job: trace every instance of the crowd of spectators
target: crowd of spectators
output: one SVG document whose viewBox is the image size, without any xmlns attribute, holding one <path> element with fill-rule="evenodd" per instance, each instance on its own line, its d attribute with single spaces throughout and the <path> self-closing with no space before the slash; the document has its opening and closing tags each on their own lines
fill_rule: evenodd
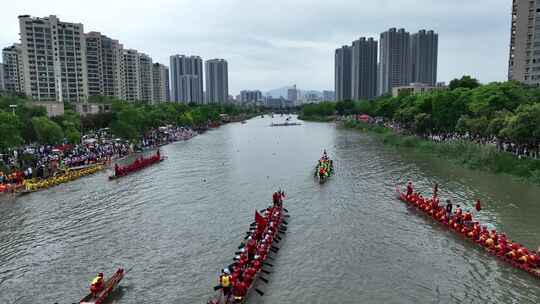
<svg viewBox="0 0 540 304">
<path fill-rule="evenodd" d="M 481 145 L 490 145 L 496 147 L 498 151 L 510 153 L 521 159 L 522 158 L 527 158 L 540 159 L 540 144 L 534 145 L 520 145 L 507 140 L 502 139 L 495 137 L 488 138 L 477 136 L 472 136 L 468 133 L 462 134 L 455 132 L 451 133 L 431 134 L 423 136 L 426 139 L 433 141 L 440 142 L 463 141 L 469 141 Z M 399 134 L 413 133 L 411 131 L 405 128 L 395 121 L 384 120 L 380 118 L 376 118 L 369 122 L 381 124 Z"/>
</svg>

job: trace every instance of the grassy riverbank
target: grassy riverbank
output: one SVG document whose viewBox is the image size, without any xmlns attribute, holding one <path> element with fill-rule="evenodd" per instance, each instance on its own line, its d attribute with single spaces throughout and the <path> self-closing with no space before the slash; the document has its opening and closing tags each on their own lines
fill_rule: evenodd
<svg viewBox="0 0 540 304">
<path fill-rule="evenodd" d="M 361 122 L 353 121 L 348 121 L 344 123 L 344 127 L 370 132 L 377 135 L 385 144 L 397 147 L 409 148 L 424 153 L 430 153 L 471 169 L 481 170 L 497 174 L 507 174 L 535 184 L 540 184 L 540 160 L 526 159 L 519 159 L 511 154 L 497 151 L 496 147 L 490 146 L 480 145 L 466 141 L 456 141 L 445 143 L 434 142 L 415 136 L 400 135 L 385 127 L 372 125 Z"/>
</svg>

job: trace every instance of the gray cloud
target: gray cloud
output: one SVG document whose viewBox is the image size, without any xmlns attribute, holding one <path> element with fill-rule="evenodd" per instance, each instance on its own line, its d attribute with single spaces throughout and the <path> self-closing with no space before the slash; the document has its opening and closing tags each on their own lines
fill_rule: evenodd
<svg viewBox="0 0 540 304">
<path fill-rule="evenodd" d="M 373 36 L 377 38 L 381 32 L 391 27 L 403 27 L 412 32 L 422 29 L 435 29 L 439 34 L 439 79 L 445 81 L 469 73 L 484 82 L 505 80 L 507 71 L 511 0 L 367 0 L 361 1 L 339 0 L 318 1 L 308 0 L 162 0 L 146 1 L 112 0 L 75 1 L 59 0 L 18 0 L 3 4 L 0 14 L 0 44 L 6 46 L 19 40 L 17 15 L 28 14 L 35 16 L 58 15 L 62 20 L 83 23 L 86 31 L 99 31 L 121 41 L 125 47 L 137 49 L 150 55 L 157 61 L 168 64 L 170 54 L 196 54 L 206 59 L 218 57 L 228 59 L 231 94 L 243 89 L 268 89 L 294 83 L 305 89 L 333 89 L 333 50 L 361 36 Z"/>
</svg>

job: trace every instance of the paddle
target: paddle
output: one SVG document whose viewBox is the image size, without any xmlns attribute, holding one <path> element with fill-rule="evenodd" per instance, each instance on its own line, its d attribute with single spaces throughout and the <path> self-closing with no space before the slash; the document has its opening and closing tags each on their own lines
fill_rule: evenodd
<svg viewBox="0 0 540 304">
<path fill-rule="evenodd" d="M 285 221 L 281 221 L 286 225 L 287 225 L 289 224 Z"/>
<path fill-rule="evenodd" d="M 137 267 L 137 264 L 134 265 L 130 268 L 124 272 L 126 274 L 132 270 L 136 265 Z"/>
<path fill-rule="evenodd" d="M 255 287 L 255 291 L 261 296 L 265 295 L 263 294 L 265 293 L 260 290 L 256 288 Z"/>
<path fill-rule="evenodd" d="M 263 265 L 267 265 L 271 267 L 273 267 L 273 265 L 269 263 L 265 262 L 263 262 Z"/>
<path fill-rule="evenodd" d="M 272 272 L 262 269 L 261 268 L 261 272 L 268 274 L 269 274 Z"/>
<path fill-rule="evenodd" d="M 259 277 L 263 282 L 268 283 L 269 282 L 266 278 L 262 277 Z"/>
<path fill-rule="evenodd" d="M 283 208 L 284 211 L 288 213 L 289 211 L 285 208 Z"/>
</svg>

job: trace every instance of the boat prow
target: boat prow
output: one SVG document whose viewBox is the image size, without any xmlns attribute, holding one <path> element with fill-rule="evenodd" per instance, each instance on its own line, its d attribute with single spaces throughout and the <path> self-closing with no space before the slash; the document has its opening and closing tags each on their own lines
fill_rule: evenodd
<svg viewBox="0 0 540 304">
<path fill-rule="evenodd" d="M 109 296 L 118 285 L 123 278 L 125 273 L 123 268 L 120 268 L 105 282 L 103 290 L 94 297 L 92 293 L 89 294 L 80 300 L 79 304 L 100 304 L 104 303 L 105 299 Z"/>
</svg>

